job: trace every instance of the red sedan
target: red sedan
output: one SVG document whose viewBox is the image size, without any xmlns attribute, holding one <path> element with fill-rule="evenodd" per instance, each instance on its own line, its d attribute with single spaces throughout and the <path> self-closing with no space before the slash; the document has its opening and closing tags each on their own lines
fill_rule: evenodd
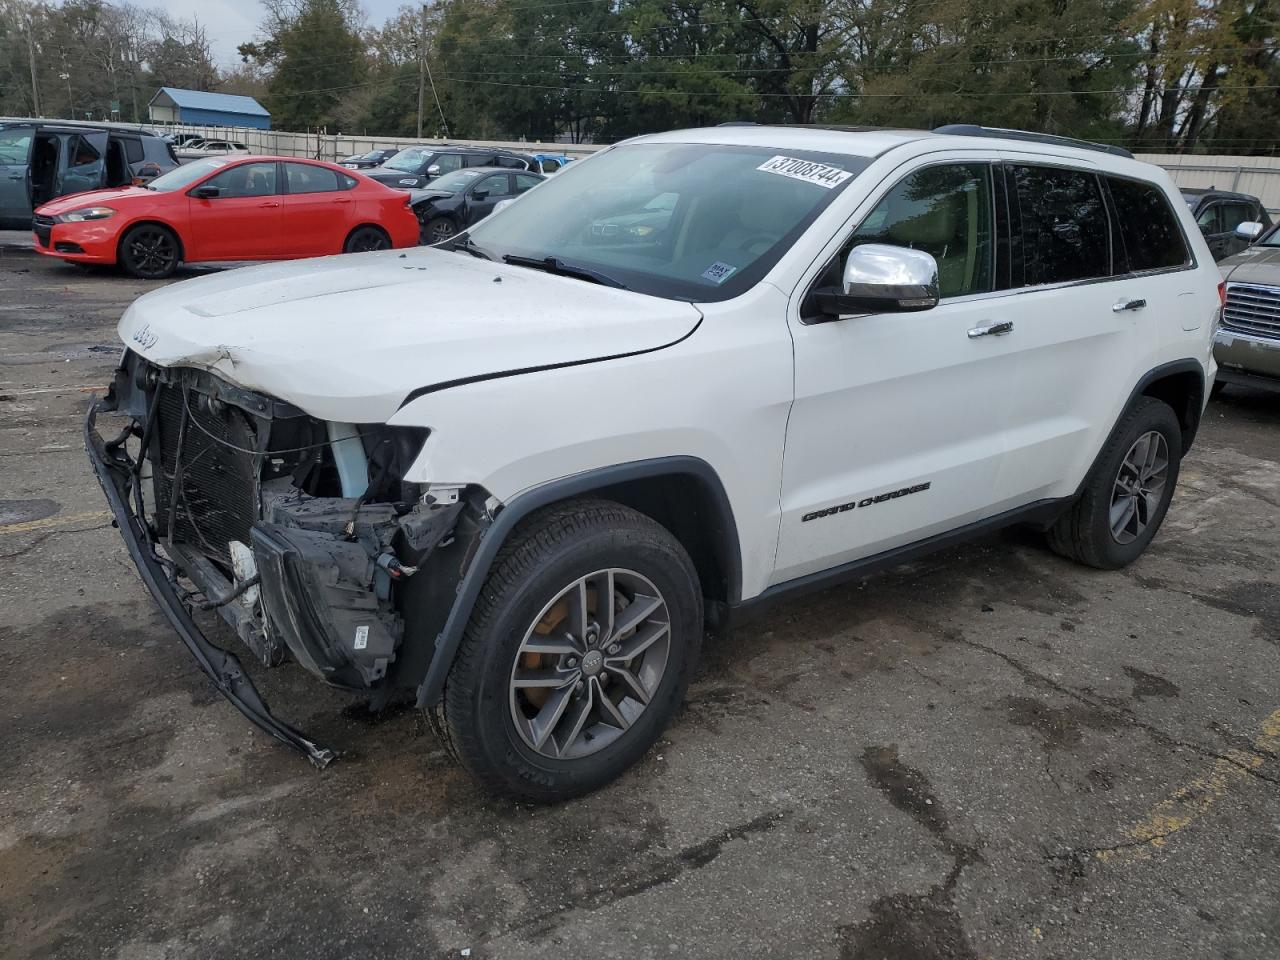
<svg viewBox="0 0 1280 960">
<path fill-rule="evenodd" d="M 170 275 L 179 262 L 273 260 L 408 247 L 419 243 L 419 225 L 405 191 L 396 190 L 333 164 L 290 157 L 207 158 L 181 166 L 143 186 L 102 190 L 61 197 L 38 208 L 32 221 L 37 251 L 80 264 L 117 264 L 132 275 L 153 280 Z"/>
</svg>

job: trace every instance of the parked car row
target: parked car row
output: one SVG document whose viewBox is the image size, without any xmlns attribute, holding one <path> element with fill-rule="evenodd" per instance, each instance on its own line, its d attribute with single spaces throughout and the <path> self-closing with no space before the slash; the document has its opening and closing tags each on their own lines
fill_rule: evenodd
<svg viewBox="0 0 1280 960">
<path fill-rule="evenodd" d="M 419 221 L 411 207 L 412 197 L 327 162 L 278 157 L 252 157 L 232 160 L 210 157 L 181 166 L 143 186 L 123 186 L 67 196 L 42 206 L 32 220 L 37 251 L 82 265 L 117 265 L 133 275 L 153 280 L 169 276 L 180 262 L 277 260 L 412 246 L 419 242 Z"/>
</svg>

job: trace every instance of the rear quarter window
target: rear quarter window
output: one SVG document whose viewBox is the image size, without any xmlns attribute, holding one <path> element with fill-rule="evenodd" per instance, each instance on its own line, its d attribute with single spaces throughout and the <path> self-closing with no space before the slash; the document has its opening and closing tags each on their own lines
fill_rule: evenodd
<svg viewBox="0 0 1280 960">
<path fill-rule="evenodd" d="M 1181 266 L 1190 262 L 1190 255 L 1176 217 L 1164 192 L 1157 186 L 1139 181 L 1115 177 L 1107 177 L 1118 221 L 1121 240 L 1130 273 Z"/>
</svg>

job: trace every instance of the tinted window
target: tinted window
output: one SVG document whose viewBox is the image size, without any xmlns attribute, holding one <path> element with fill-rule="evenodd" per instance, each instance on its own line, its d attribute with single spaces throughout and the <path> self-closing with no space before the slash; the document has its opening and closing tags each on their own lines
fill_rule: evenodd
<svg viewBox="0 0 1280 960">
<path fill-rule="evenodd" d="M 1097 177 L 1090 173 L 1068 169 L 1014 165 L 1010 167 L 1021 222 L 1020 245 L 1025 285 L 1051 284 L 1107 276 L 1111 274 L 1108 219 Z"/>
<path fill-rule="evenodd" d="M 516 193 L 522 193 L 535 186 L 541 181 L 537 177 L 526 174 L 516 174 L 515 178 L 516 184 Z"/>
<path fill-rule="evenodd" d="M 1128 259 L 1129 270 L 1134 272 L 1178 266 L 1188 262 L 1190 258 L 1174 212 L 1171 208 L 1163 191 L 1154 186 L 1131 180 L 1116 178 L 1107 178 L 1119 225 L 1122 244 Z"/>
<path fill-rule="evenodd" d="M 1211 205 L 1201 212 L 1197 218 L 1197 224 L 1203 233 L 1208 234 L 1212 234 L 1220 232 L 1218 215 L 1219 209 L 1219 205 Z"/>
<path fill-rule="evenodd" d="M 512 157 L 498 157 L 496 165 L 504 168 L 524 170 L 528 169 L 528 163 L 520 158 Z"/>
<path fill-rule="evenodd" d="M 234 198 L 268 196 L 276 194 L 276 164 L 272 162 L 240 164 L 211 177 L 200 186 L 218 187 L 221 192 L 219 198 Z"/>
<path fill-rule="evenodd" d="M 437 173 L 442 174 L 451 172 L 460 169 L 463 165 L 463 159 L 461 155 L 455 154 L 439 154 L 432 161 L 431 166 L 439 166 Z"/>
<path fill-rule="evenodd" d="M 472 193 L 485 193 L 490 198 L 510 195 L 509 178 L 508 174 L 495 174 L 486 177 L 477 183 Z"/>
<path fill-rule="evenodd" d="M 1222 232 L 1233 232 L 1238 224 L 1254 220 L 1254 210 L 1250 204 L 1238 202 L 1228 202 L 1220 205 L 1220 228 Z"/>
<path fill-rule="evenodd" d="M 101 156 L 96 148 L 85 138 L 79 135 L 73 135 L 68 142 L 68 166 L 74 168 L 91 167 L 100 163 Z"/>
<path fill-rule="evenodd" d="M 915 172 L 892 188 L 856 230 L 846 251 L 859 244 L 873 242 L 912 248 L 930 253 L 938 263 L 940 294 L 944 297 L 991 291 L 992 287 L 992 209 L 989 168 L 982 164 L 931 167 Z"/>
<path fill-rule="evenodd" d="M 142 144 L 139 140 L 131 138 L 121 138 L 123 144 L 126 156 L 129 163 L 137 163 L 143 161 L 143 149 Z"/>
<path fill-rule="evenodd" d="M 542 172 L 548 174 L 556 172 L 560 167 L 559 161 L 548 158 L 541 161 Z"/>
<path fill-rule="evenodd" d="M 338 174 L 331 169 L 307 164 L 285 163 L 285 175 L 289 194 L 298 194 L 324 192 L 333 192 L 341 189 Z"/>
</svg>

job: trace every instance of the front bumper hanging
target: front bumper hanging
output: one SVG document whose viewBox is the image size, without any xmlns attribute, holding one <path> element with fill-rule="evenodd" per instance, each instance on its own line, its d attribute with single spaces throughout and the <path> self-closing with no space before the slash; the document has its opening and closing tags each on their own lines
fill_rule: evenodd
<svg viewBox="0 0 1280 960">
<path fill-rule="evenodd" d="M 107 442 L 96 431 L 96 418 L 100 409 L 109 411 L 115 409 L 94 397 L 85 423 L 85 446 L 93 467 L 127 547 L 143 581 L 166 617 L 201 668 L 223 695 L 251 722 L 280 741 L 304 754 L 317 767 L 323 768 L 339 756 L 339 752 L 314 741 L 293 727 L 273 716 L 235 655 L 210 642 L 197 626 L 154 549 L 149 531 L 132 504 L 139 473 L 135 464 L 123 449 L 123 440 Z"/>
</svg>

